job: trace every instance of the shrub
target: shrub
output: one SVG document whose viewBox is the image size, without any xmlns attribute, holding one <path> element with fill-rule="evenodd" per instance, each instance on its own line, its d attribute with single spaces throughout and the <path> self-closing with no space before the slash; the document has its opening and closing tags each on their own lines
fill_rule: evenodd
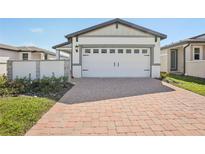
<svg viewBox="0 0 205 154">
<path fill-rule="evenodd" d="M 160 72 L 160 75 L 161 79 L 165 79 L 168 75 L 168 73 L 164 72 Z"/>
<path fill-rule="evenodd" d="M 9 81 L 5 76 L 1 76 L 0 79 L 0 96 L 10 96 L 22 94 L 34 95 L 41 96 L 55 96 L 61 91 L 64 89 L 69 88 L 72 86 L 69 82 L 68 84 L 68 78 L 64 77 L 58 77 L 60 78 L 52 77 L 43 77 L 42 79 L 34 80 L 30 80 L 29 78 L 25 78 L 17 79 L 13 81 Z"/>
<path fill-rule="evenodd" d="M 23 85 L 21 84 L 19 84 L 14 81 L 9 81 L 6 76 L 0 76 L 0 96 L 7 96 L 12 95 L 12 96 L 20 94 L 23 89 Z"/>
</svg>

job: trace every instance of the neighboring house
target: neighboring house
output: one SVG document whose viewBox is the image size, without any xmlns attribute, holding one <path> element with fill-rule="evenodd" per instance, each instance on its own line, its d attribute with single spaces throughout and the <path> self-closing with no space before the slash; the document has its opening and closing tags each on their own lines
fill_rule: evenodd
<svg viewBox="0 0 205 154">
<path fill-rule="evenodd" d="M 0 44 L 0 75 L 5 74 L 6 74 L 7 70 L 6 64 L 8 60 L 43 60 L 50 59 L 48 60 L 55 59 L 56 59 L 56 54 L 47 50 L 36 47 L 30 46 L 26 47 L 28 46 L 16 47 L 12 46 L 3 44 Z"/>
<path fill-rule="evenodd" d="M 152 77 L 152 78 L 160 76 L 160 41 L 166 38 L 167 36 L 158 32 L 137 25 L 126 21 L 121 19 L 116 19 L 97 25 L 66 35 L 67 42 L 52 47 L 57 50 L 57 54 L 60 51 L 66 51 L 71 54 L 71 61 L 72 65 L 71 70 L 72 76 L 77 78 L 84 77 Z"/>
<path fill-rule="evenodd" d="M 205 34 L 200 34 L 202 35 L 195 36 L 178 42 L 167 45 L 161 48 L 161 72 L 164 72 L 181 74 L 198 77 L 205 78 Z"/>
</svg>

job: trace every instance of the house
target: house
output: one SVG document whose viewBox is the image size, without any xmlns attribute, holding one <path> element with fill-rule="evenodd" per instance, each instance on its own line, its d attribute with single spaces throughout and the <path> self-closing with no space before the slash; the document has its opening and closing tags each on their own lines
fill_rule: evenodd
<svg viewBox="0 0 205 154">
<path fill-rule="evenodd" d="M 86 77 L 150 77 L 154 78 L 160 76 L 160 41 L 166 38 L 166 35 L 149 29 L 129 22 L 121 19 L 115 19 L 108 21 L 88 28 L 69 34 L 65 36 L 67 40 L 66 42 L 57 45 L 52 47 L 58 52 L 58 55 L 61 50 L 66 51 L 71 54 L 71 70 L 72 76 L 77 78 Z"/>
<path fill-rule="evenodd" d="M 203 78 L 205 78 L 205 34 L 203 34 L 182 40 L 178 42 L 167 45 L 162 47 L 161 50 L 161 72 L 164 72 L 181 74 Z"/>
<path fill-rule="evenodd" d="M 41 60 L 52 59 L 56 59 L 56 54 L 47 50 L 32 46 L 27 46 L 17 47 L 9 45 L 4 44 L 0 44 L 0 75 L 5 74 L 6 74 L 7 70 L 7 64 L 6 64 L 8 60 Z"/>
</svg>

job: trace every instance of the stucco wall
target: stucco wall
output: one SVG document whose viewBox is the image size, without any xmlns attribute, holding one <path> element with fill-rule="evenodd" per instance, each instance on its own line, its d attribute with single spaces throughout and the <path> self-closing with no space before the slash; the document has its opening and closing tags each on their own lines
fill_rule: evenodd
<svg viewBox="0 0 205 154">
<path fill-rule="evenodd" d="M 31 53 L 31 60 L 42 60 L 40 59 L 44 60 L 42 58 L 45 58 L 43 57 L 42 57 L 42 53 Z"/>
<path fill-rule="evenodd" d="M 160 66 L 152 66 L 152 78 L 159 78 L 160 76 Z"/>
<path fill-rule="evenodd" d="M 199 61 L 190 61 L 186 62 L 186 75 L 190 76 L 201 77 L 201 78 L 205 78 L 205 60 L 201 60 Z"/>
<path fill-rule="evenodd" d="M 50 77 L 54 75 L 55 77 L 59 77 L 64 76 L 64 61 L 41 61 L 40 64 L 40 78 L 41 78 L 45 77 L 43 76 Z"/>
<path fill-rule="evenodd" d="M 95 44 L 114 44 L 127 45 L 127 44 L 132 45 L 141 44 L 139 45 L 152 44 L 158 46 L 159 46 L 159 42 L 155 43 L 155 38 L 153 37 L 125 37 L 127 36 L 123 37 L 122 36 L 120 37 L 108 37 L 104 36 L 106 37 L 79 37 L 79 40 L 78 44 L 85 44 L 87 45 L 92 44 L 90 45 Z"/>
<path fill-rule="evenodd" d="M 116 28 L 116 24 L 113 24 L 108 26 L 92 31 L 82 35 L 83 36 L 90 36 L 99 35 L 103 36 L 108 35 L 115 35 L 122 36 L 120 35 L 136 36 L 151 36 L 153 35 L 137 30 L 133 28 L 131 28 L 121 24 L 118 24 L 118 28 Z"/>
<path fill-rule="evenodd" d="M 0 75 L 6 75 L 7 73 L 7 64 L 5 63 L 0 63 Z"/>
<path fill-rule="evenodd" d="M 70 78 L 70 62 L 67 61 L 69 60 L 63 61 L 65 60 L 46 60 L 48 61 L 42 60 L 34 60 L 30 61 L 9 61 L 9 67 L 10 65 L 12 66 L 7 68 L 9 68 L 9 73 L 8 77 L 11 79 L 21 78 L 28 77 L 26 78 L 36 79 L 46 77 L 50 77 L 54 76 L 57 77 L 66 76 Z"/>
<path fill-rule="evenodd" d="M 12 79 L 18 78 L 22 78 L 27 77 L 27 78 L 31 77 L 31 79 L 35 79 L 36 77 L 36 62 L 34 61 L 16 61 L 12 63 Z"/>
<path fill-rule="evenodd" d="M 183 48 L 184 47 L 180 47 L 176 49 L 178 49 L 178 70 L 176 71 L 180 72 L 184 72 L 184 56 L 182 55 L 184 55 L 183 51 L 184 53 Z"/>
<path fill-rule="evenodd" d="M 162 51 L 161 49 L 160 62 L 160 71 L 163 72 L 169 72 L 168 65 L 169 61 L 168 54 L 168 49 L 163 49 Z"/>
<path fill-rule="evenodd" d="M 0 49 L 0 60 L 6 59 L 5 60 L 11 59 L 12 60 L 17 60 L 18 58 L 18 52 L 14 51 L 7 50 L 3 49 Z"/>
<path fill-rule="evenodd" d="M 19 58 L 18 52 L 14 51 L 7 50 L 3 49 L 0 49 L 0 75 L 7 74 L 7 60 L 18 60 Z"/>
<path fill-rule="evenodd" d="M 57 59 L 56 58 L 56 56 L 54 55 L 48 55 L 48 59 L 51 60 Z"/>
</svg>

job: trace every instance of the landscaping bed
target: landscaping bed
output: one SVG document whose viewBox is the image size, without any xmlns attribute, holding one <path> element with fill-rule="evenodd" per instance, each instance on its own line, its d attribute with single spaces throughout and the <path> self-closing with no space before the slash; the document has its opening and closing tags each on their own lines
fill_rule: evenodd
<svg viewBox="0 0 205 154">
<path fill-rule="evenodd" d="M 24 135 L 41 117 L 45 113 L 53 106 L 55 102 L 59 100 L 68 90 L 72 88 L 72 84 L 68 82 L 67 78 L 62 77 L 58 78 L 53 77 L 49 78 L 45 77 L 40 80 L 31 80 L 26 78 L 22 79 L 17 79 L 13 81 L 8 80 L 5 76 L 0 76 L 0 135 Z"/>
<path fill-rule="evenodd" d="M 205 79 L 195 77 L 179 75 L 163 73 L 161 73 L 161 77 L 163 81 L 167 82 L 176 86 L 193 92 L 201 95 L 205 96 Z"/>
</svg>

